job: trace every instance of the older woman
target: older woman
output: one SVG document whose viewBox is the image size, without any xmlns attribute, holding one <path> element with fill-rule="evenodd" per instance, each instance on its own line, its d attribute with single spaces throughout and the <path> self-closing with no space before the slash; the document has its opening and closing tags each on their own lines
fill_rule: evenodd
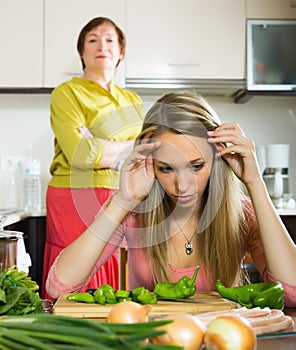
<svg viewBox="0 0 296 350">
<path fill-rule="evenodd" d="M 113 80 L 117 67 L 125 56 L 126 39 L 124 33 L 110 18 L 99 17 L 93 19 L 83 27 L 78 37 L 77 48 L 81 59 L 83 71 L 82 77 L 74 77 L 53 90 L 51 102 L 51 126 L 55 137 L 54 142 L 54 155 L 50 170 L 52 177 L 49 183 L 46 200 L 47 210 L 47 228 L 44 261 L 42 296 L 49 297 L 45 292 L 44 284 L 50 267 L 60 252 L 72 242 L 93 222 L 94 218 L 100 207 L 118 187 L 120 165 L 126 157 L 142 125 L 142 101 L 138 95 L 116 86 Z M 86 287 L 97 288 L 100 284 L 107 283 L 118 288 L 118 261 L 116 251 L 93 277 Z"/>
</svg>

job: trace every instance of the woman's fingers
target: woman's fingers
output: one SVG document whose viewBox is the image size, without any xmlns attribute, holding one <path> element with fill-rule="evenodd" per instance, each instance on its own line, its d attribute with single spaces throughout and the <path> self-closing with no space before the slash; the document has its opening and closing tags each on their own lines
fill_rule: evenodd
<svg viewBox="0 0 296 350">
<path fill-rule="evenodd" d="M 220 156 L 232 155 L 236 154 L 242 156 L 240 157 L 245 157 L 251 154 L 252 150 L 248 147 L 241 145 L 230 145 L 232 146 L 225 147 L 220 150 L 219 149 Z"/>
<path fill-rule="evenodd" d="M 228 124 L 223 124 L 213 131 L 209 131 L 208 134 L 211 137 L 208 139 L 209 143 L 215 143 L 219 152 L 223 152 L 223 154 L 242 151 L 241 145 L 242 146 L 249 149 L 254 150 L 255 148 L 253 141 L 247 138 L 240 127 L 237 123 L 226 123 Z"/>
<path fill-rule="evenodd" d="M 158 142 L 147 143 L 143 143 L 136 146 L 135 147 L 128 158 L 127 157 L 126 165 L 132 165 L 138 162 L 140 162 L 144 160 L 146 160 L 149 155 L 150 154 L 158 148 L 160 147 L 161 143 L 160 141 L 156 141 Z"/>
<path fill-rule="evenodd" d="M 121 196 L 126 202 L 131 203 L 136 203 L 140 201 L 147 196 L 150 190 L 153 183 L 155 177 L 154 173 L 153 162 L 153 157 L 152 155 L 153 151 L 160 147 L 161 143 L 159 140 L 158 142 L 146 143 L 140 144 L 134 147 L 133 151 L 131 153 L 124 164 L 121 170 L 120 189 Z"/>
<path fill-rule="evenodd" d="M 225 123 L 218 127 L 216 130 L 208 132 L 209 137 L 208 142 L 214 144 L 215 144 L 220 156 L 227 162 L 234 172 L 244 183 L 248 183 L 254 180 L 254 178 L 258 175 L 255 152 L 255 145 L 253 140 L 247 138 L 241 128 L 237 123 Z"/>
<path fill-rule="evenodd" d="M 224 130 L 222 131 L 230 130 L 234 131 L 235 130 L 239 132 L 243 135 L 245 135 L 243 131 L 238 123 L 224 123 L 222 124 L 213 131 L 220 131 Z"/>
</svg>

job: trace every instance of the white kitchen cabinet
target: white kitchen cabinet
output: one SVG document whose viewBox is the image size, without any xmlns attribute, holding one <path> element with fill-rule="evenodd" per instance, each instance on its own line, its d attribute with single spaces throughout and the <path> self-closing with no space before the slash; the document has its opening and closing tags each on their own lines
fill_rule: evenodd
<svg viewBox="0 0 296 350">
<path fill-rule="evenodd" d="M 254 19 L 296 19 L 296 0 L 246 0 L 247 18 Z"/>
<path fill-rule="evenodd" d="M 14 0 L 0 0 L 0 31 L 1 53 L 0 78 L 0 86 L 9 88 L 20 87 L 41 87 L 43 76 L 43 1 L 37 0 L 28 0 L 24 1 Z"/>
<path fill-rule="evenodd" d="M 172 79 L 176 78 L 213 79 L 244 79 L 245 39 L 245 0 L 157 0 L 127 0 L 127 49 L 126 72 L 127 78 L 167 78 Z"/>
<path fill-rule="evenodd" d="M 87 22 L 93 18 L 102 16 L 110 18 L 125 32 L 125 0 L 111 0 L 107 1 L 99 0 L 90 0 L 86 2 L 85 0 L 45 0 L 45 29 L 44 52 L 44 87 L 54 87 L 64 81 L 68 80 L 73 76 L 77 76 L 82 74 L 82 67 L 80 58 L 76 48 L 76 44 L 80 30 Z M 119 66 L 116 76 L 116 83 L 121 85 L 124 80 L 124 60 Z"/>
</svg>

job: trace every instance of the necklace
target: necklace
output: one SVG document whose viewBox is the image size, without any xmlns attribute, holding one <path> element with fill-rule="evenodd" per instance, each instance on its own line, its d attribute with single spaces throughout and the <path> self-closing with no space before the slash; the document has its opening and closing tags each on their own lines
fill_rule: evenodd
<svg viewBox="0 0 296 350">
<path fill-rule="evenodd" d="M 186 241 L 185 246 L 184 244 L 185 249 L 185 253 L 188 255 L 191 255 L 193 251 L 193 246 L 192 242 L 191 242 L 196 232 L 193 232 L 193 233 L 190 239 L 188 241 L 188 239 L 185 234 L 181 227 L 179 225 L 176 220 L 174 220 L 176 224 L 178 227 L 178 228 L 184 237 Z"/>
</svg>

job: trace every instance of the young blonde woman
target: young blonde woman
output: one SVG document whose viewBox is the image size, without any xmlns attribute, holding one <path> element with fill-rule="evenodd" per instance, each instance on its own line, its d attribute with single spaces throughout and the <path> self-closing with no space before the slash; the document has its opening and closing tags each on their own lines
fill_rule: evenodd
<svg viewBox="0 0 296 350">
<path fill-rule="evenodd" d="M 196 265 L 201 266 L 196 281 L 197 291 L 215 290 L 215 282 L 218 277 L 227 286 L 238 285 L 241 280 L 241 265 L 246 252 L 250 253 L 254 262 L 264 281 L 280 280 L 284 285 L 286 306 L 296 306 L 296 247 L 280 219 L 269 197 L 258 167 L 252 140 L 248 139 L 236 123 L 221 124 L 214 112 L 201 96 L 189 93 L 179 92 L 165 95 L 158 100 L 147 113 L 136 145 L 122 167 L 119 190 L 108 200 L 97 215 L 93 224 L 76 240 L 61 252 L 51 269 L 47 282 L 47 292 L 56 298 L 62 293 L 75 292 L 81 290 L 121 243 L 125 239 L 128 249 L 129 289 L 140 286 L 153 290 L 156 283 L 162 281 L 176 281 L 183 275 L 193 275 Z"/>
</svg>

